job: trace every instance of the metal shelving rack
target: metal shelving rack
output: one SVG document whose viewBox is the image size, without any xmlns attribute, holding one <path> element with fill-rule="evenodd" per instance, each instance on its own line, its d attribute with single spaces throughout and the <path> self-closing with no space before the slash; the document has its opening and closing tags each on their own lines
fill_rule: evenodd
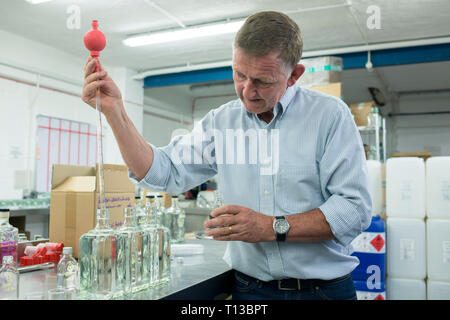
<svg viewBox="0 0 450 320">
<path fill-rule="evenodd" d="M 374 147 L 375 151 L 375 158 L 371 160 L 377 160 L 384 163 L 386 160 L 386 119 L 384 118 L 378 113 L 375 119 L 375 124 L 372 126 L 357 126 L 360 133 L 363 143 L 371 147 Z"/>
</svg>

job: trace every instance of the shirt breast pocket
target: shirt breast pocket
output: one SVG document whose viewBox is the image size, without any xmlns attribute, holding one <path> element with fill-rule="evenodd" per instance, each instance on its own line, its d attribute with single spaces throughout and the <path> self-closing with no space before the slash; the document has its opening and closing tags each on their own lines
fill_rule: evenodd
<svg viewBox="0 0 450 320">
<path fill-rule="evenodd" d="M 308 211 L 317 208 L 323 201 L 320 186 L 319 172 L 317 166 L 313 164 L 301 164 L 297 165 L 280 165 L 279 172 L 277 176 L 276 191 L 276 201 L 279 207 L 288 213 L 299 213 Z"/>
</svg>

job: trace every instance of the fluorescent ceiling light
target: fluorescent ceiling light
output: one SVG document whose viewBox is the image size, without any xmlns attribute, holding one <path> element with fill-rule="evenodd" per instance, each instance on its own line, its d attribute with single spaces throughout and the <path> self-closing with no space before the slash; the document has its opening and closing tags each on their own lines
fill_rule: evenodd
<svg viewBox="0 0 450 320">
<path fill-rule="evenodd" d="M 239 21 L 193 27 L 189 27 L 184 29 L 179 29 L 172 31 L 166 31 L 142 35 L 133 36 L 123 40 L 123 43 L 128 46 L 133 47 L 152 44 L 169 42 L 196 38 L 237 32 L 244 22 L 244 20 Z"/>
<path fill-rule="evenodd" d="M 24 0 L 32 4 L 38 4 L 51 1 L 53 0 Z"/>
</svg>

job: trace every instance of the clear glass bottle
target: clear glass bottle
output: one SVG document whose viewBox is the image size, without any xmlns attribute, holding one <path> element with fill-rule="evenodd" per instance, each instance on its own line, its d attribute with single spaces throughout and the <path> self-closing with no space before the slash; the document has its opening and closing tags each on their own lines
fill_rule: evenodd
<svg viewBox="0 0 450 320">
<path fill-rule="evenodd" d="M 213 208 L 218 208 L 224 205 L 222 195 L 220 191 L 218 190 L 214 190 L 214 196 L 215 196 Z"/>
<path fill-rule="evenodd" d="M 125 285 L 122 266 L 124 265 L 124 241 L 123 237 L 112 229 L 109 224 L 109 214 L 108 209 L 98 209 L 96 227 L 80 237 L 79 244 L 79 260 L 80 282 L 80 297 L 91 299 L 111 299 L 121 297 L 124 291 Z"/>
<path fill-rule="evenodd" d="M 170 266 L 171 255 L 170 248 L 171 237 L 170 230 L 162 223 L 167 220 L 165 218 L 165 212 L 164 208 L 161 203 L 162 196 L 158 196 L 154 210 L 151 210 L 151 221 L 156 221 L 156 227 L 158 234 L 157 250 L 158 264 L 158 269 L 156 278 L 155 285 L 160 285 L 166 283 L 170 280 L 170 275 L 171 271 Z"/>
<path fill-rule="evenodd" d="M 0 261 L 3 261 L 3 256 L 12 256 L 15 266 L 17 266 L 17 246 L 19 239 L 18 232 L 18 228 L 16 228 L 9 223 L 9 219 L 10 213 L 9 209 L 0 209 Z"/>
<path fill-rule="evenodd" d="M 79 286 L 79 272 L 78 263 L 72 256 L 72 247 L 63 247 L 63 255 L 59 262 L 57 266 L 57 287 L 65 289 L 74 289 L 78 292 Z"/>
<path fill-rule="evenodd" d="M 186 215 L 184 210 L 179 207 L 178 196 L 172 196 L 172 201 L 171 206 L 167 209 L 165 214 L 167 226 L 169 228 L 171 236 L 171 243 L 180 243 L 184 242 L 185 228 L 185 219 Z"/>
<path fill-rule="evenodd" d="M 123 235 L 125 247 L 124 246 L 125 263 L 123 276 L 125 276 L 124 280 L 126 284 L 124 293 L 127 294 L 145 290 L 149 285 L 149 281 L 147 281 L 147 277 L 144 271 L 144 251 L 146 251 L 147 241 L 147 235 L 139 225 L 138 227 L 136 212 L 137 212 L 137 208 L 126 207 L 128 208 L 124 208 L 124 222 L 117 232 Z"/>
<path fill-rule="evenodd" d="M 16 267 L 15 259 L 13 255 L 2 256 L 2 264 L 0 268 L 0 300 L 19 300 L 19 273 Z"/>
<path fill-rule="evenodd" d="M 135 204 L 134 208 L 136 212 L 136 216 L 138 220 L 138 221 L 137 221 L 139 225 L 139 221 L 140 222 L 139 219 L 145 219 L 145 214 L 143 204 L 142 206 L 142 201 L 140 196 L 135 196 Z"/>
<path fill-rule="evenodd" d="M 161 195 L 157 195 L 157 197 L 155 200 L 156 207 L 158 220 L 159 223 L 167 227 L 167 223 L 165 215 L 166 211 L 166 209 L 163 205 L 163 196 Z"/>
<path fill-rule="evenodd" d="M 155 208 L 155 196 L 151 195 L 147 195 L 145 200 L 147 200 L 145 208 L 146 217 L 145 222 L 141 225 L 148 235 L 147 242 L 148 240 L 147 251 L 143 255 L 145 258 L 145 264 L 144 262 L 145 271 L 149 276 L 148 280 L 151 288 L 157 283 L 159 268 L 158 246 L 159 242 L 157 224 L 157 218 Z"/>
</svg>

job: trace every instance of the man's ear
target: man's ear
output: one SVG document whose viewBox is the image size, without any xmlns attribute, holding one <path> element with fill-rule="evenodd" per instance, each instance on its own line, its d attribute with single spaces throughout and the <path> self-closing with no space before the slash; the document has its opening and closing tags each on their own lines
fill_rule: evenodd
<svg viewBox="0 0 450 320">
<path fill-rule="evenodd" d="M 301 64 L 297 64 L 294 68 L 287 82 L 287 84 L 289 87 L 295 84 L 300 77 L 302 76 L 305 71 L 305 66 Z"/>
</svg>

